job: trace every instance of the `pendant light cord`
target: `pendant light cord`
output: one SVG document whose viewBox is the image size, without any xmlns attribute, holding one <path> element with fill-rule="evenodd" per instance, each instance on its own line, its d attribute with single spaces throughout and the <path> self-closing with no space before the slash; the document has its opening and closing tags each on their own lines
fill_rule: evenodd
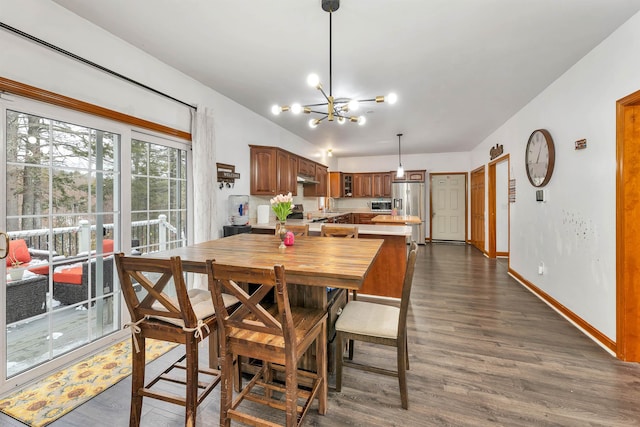
<svg viewBox="0 0 640 427">
<path fill-rule="evenodd" d="M 329 12 L 329 18 L 330 16 L 329 23 L 329 56 L 329 72 L 330 70 L 329 77 L 329 95 L 332 96 L 332 12 Z"/>
<path fill-rule="evenodd" d="M 401 165 L 401 141 L 400 143 L 401 136 L 404 134 L 397 134 L 398 138 L 398 144 L 399 162 L 400 167 Z"/>
</svg>

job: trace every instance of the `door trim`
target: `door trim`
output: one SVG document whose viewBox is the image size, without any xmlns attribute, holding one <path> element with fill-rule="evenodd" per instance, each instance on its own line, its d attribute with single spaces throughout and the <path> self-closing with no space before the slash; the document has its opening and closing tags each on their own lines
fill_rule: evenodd
<svg viewBox="0 0 640 427">
<path fill-rule="evenodd" d="M 488 165 L 488 175 L 489 179 L 488 192 L 488 222 L 488 237 L 489 241 L 488 256 L 490 258 L 495 258 L 498 256 L 509 256 L 509 250 L 506 254 L 502 252 L 498 253 L 496 249 L 497 247 L 497 221 L 496 217 L 497 209 L 496 203 L 497 203 L 497 188 L 496 166 L 506 160 L 509 167 L 510 160 L 509 153 L 492 161 Z M 507 227 L 508 237 L 508 246 L 510 251 L 510 204 L 508 207 Z M 510 172 L 508 167 L 508 180 L 510 177 Z"/>
<path fill-rule="evenodd" d="M 640 166 L 640 149 L 637 148 L 640 143 L 640 135 L 633 134 L 627 129 L 625 115 L 630 107 L 640 107 L 640 90 L 621 99 L 616 102 L 616 158 L 617 162 L 616 175 L 616 301 L 616 355 L 620 360 L 640 362 L 640 323 L 638 319 L 640 315 L 640 286 L 635 278 L 640 264 L 640 255 L 637 250 L 637 238 L 640 233 L 640 205 L 637 196 L 640 191 L 640 177 L 638 173 Z"/>
</svg>

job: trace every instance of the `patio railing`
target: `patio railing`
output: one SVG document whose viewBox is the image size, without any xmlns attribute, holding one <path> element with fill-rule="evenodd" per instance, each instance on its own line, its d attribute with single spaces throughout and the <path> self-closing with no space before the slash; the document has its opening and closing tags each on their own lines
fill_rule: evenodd
<svg viewBox="0 0 640 427">
<path fill-rule="evenodd" d="M 96 225 L 86 220 L 79 220 L 77 226 L 39 229 L 32 230 L 12 231 L 6 232 L 11 239 L 25 239 L 28 247 L 32 249 L 46 251 L 53 250 L 56 254 L 68 256 L 90 251 L 95 248 L 96 236 Z M 167 216 L 163 214 L 152 220 L 135 221 L 131 223 L 132 239 L 132 249 L 142 253 L 168 249 L 171 242 L 185 238 L 182 232 L 178 236 L 179 230 L 167 221 Z M 103 224 L 103 234 L 114 229 L 114 224 Z"/>
</svg>

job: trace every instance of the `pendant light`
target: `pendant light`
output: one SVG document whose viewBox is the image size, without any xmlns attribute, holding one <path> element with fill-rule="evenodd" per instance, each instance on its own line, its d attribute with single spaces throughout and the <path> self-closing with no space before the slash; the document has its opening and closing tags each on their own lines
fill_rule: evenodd
<svg viewBox="0 0 640 427">
<path fill-rule="evenodd" d="M 372 98 L 362 99 L 358 99 L 333 96 L 332 86 L 332 14 L 340 7 L 340 0 L 322 0 L 322 9 L 329 13 L 329 90 L 327 95 L 324 89 L 317 74 L 310 74 L 307 78 L 308 85 L 320 91 L 323 97 L 326 102 L 314 103 L 303 105 L 297 102 L 290 105 L 273 105 L 271 111 L 275 115 L 288 111 L 294 114 L 314 114 L 319 116 L 308 121 L 309 126 L 313 129 L 317 127 L 322 121 L 333 122 L 335 121 L 341 125 L 347 122 L 356 123 L 363 126 L 366 122 L 366 117 L 363 115 L 350 115 L 357 110 L 361 104 L 370 102 L 394 104 L 397 100 L 397 95 L 393 92 L 385 96 L 376 96 Z"/>
<path fill-rule="evenodd" d="M 401 146 L 400 139 L 403 134 L 399 133 L 398 135 L 397 133 L 398 139 L 398 148 L 399 166 L 398 166 L 396 175 L 399 179 L 400 178 L 404 177 L 404 169 L 401 162 Z"/>
</svg>

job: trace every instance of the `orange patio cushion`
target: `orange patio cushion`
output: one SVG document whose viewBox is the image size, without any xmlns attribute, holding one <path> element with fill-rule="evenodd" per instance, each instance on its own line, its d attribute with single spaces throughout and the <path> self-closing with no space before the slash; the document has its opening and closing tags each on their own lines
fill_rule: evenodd
<svg viewBox="0 0 640 427">
<path fill-rule="evenodd" d="M 111 239 L 106 239 L 104 240 L 103 241 L 103 253 L 112 253 L 114 249 L 114 241 Z"/>
<path fill-rule="evenodd" d="M 29 272 L 30 271 L 36 274 L 44 275 L 48 275 L 49 273 L 49 265 L 47 264 L 39 266 L 29 268 Z"/>
<path fill-rule="evenodd" d="M 53 278 L 54 282 L 66 283 L 80 285 L 82 282 L 83 266 L 78 266 L 61 270 L 58 272 L 54 272 Z"/>
<path fill-rule="evenodd" d="M 10 241 L 8 255 L 6 259 L 6 266 L 11 267 L 13 262 L 18 261 L 22 263 L 27 263 L 31 261 L 31 255 L 28 250 L 25 239 L 18 239 Z"/>
</svg>

